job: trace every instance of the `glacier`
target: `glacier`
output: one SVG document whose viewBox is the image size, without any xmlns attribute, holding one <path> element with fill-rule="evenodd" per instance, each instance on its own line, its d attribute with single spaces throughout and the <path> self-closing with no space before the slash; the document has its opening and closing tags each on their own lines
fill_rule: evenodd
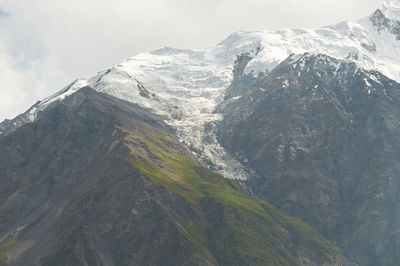
<svg viewBox="0 0 400 266">
<path fill-rule="evenodd" d="M 276 31 L 240 31 L 232 34 L 214 47 L 204 49 L 188 50 L 165 47 L 155 51 L 136 55 L 87 79 L 78 79 L 57 93 L 32 106 L 19 121 L 15 120 L 14 125 L 32 122 L 38 118 L 38 114 L 83 87 L 90 86 L 99 91 L 139 105 L 165 117 L 165 122 L 175 129 L 180 140 L 203 162 L 226 177 L 239 180 L 245 180 L 255 173 L 240 163 L 221 146 L 214 135 L 206 130 L 222 119 L 223 115 L 216 110 L 217 106 L 224 102 L 225 91 L 233 79 L 233 67 L 237 56 L 246 53 L 252 58 L 245 67 L 245 73 L 257 76 L 259 72 L 269 71 L 292 54 L 325 54 L 338 59 L 355 62 L 361 68 L 378 70 L 390 78 L 400 82 L 400 0 L 385 0 L 380 8 L 371 15 L 356 21 L 345 21 L 337 24 L 315 29 L 283 29 Z"/>
</svg>

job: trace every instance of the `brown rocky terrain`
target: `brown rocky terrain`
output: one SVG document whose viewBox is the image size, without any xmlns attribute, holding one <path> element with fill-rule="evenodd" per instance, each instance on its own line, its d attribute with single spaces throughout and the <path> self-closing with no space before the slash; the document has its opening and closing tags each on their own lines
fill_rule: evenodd
<svg viewBox="0 0 400 266">
<path fill-rule="evenodd" d="M 266 202 L 252 198 L 244 193 L 239 185 L 208 170 L 194 160 L 191 153 L 174 139 L 173 133 L 159 118 L 133 105 L 99 93 L 89 88 L 83 88 L 57 105 L 35 123 L 24 125 L 0 140 L 0 265 L 273 265 L 350 265 L 335 245 L 323 238 L 310 227 L 299 220 L 283 214 Z"/>
</svg>

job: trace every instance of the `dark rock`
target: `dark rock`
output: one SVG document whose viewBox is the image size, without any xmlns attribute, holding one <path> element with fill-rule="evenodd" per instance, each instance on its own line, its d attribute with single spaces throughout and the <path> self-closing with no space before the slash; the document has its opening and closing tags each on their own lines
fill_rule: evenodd
<svg viewBox="0 0 400 266">
<path fill-rule="evenodd" d="M 136 106 L 99 93 L 89 88 L 83 88 L 58 104 L 36 122 L 22 126 L 15 131 L 0 139 L 0 261 L 1 265 L 350 265 L 335 245 L 324 239 L 308 226 L 298 220 L 283 214 L 267 203 L 247 196 L 236 182 L 224 179 L 198 164 L 192 157 L 191 153 L 175 139 L 172 131 L 159 118 Z"/>
<path fill-rule="evenodd" d="M 233 154 L 239 154 L 262 178 L 250 180 L 250 186 L 256 195 L 270 202 L 283 211 L 300 218 L 315 227 L 325 236 L 339 245 L 347 256 L 361 265 L 400 265 L 400 195 L 400 84 L 375 71 L 368 71 L 358 68 L 356 64 L 337 60 L 327 56 L 306 54 L 298 58 L 292 55 L 269 74 L 258 79 L 250 91 L 224 108 L 225 117 L 220 126 L 219 142 Z"/>
<path fill-rule="evenodd" d="M 375 12 L 370 18 L 370 20 L 377 30 L 380 32 L 383 30 L 387 30 L 395 35 L 398 41 L 400 37 L 400 21 L 392 20 L 386 17 L 380 9 L 379 9 L 375 11 Z"/>
<path fill-rule="evenodd" d="M 238 96 L 242 95 L 247 89 L 252 87 L 252 86 L 256 80 L 252 73 L 245 74 L 244 72 L 247 65 L 253 58 L 249 53 L 245 53 L 238 55 L 234 64 L 233 71 L 233 79 L 230 85 L 226 90 L 225 95 L 225 100 Z"/>
</svg>

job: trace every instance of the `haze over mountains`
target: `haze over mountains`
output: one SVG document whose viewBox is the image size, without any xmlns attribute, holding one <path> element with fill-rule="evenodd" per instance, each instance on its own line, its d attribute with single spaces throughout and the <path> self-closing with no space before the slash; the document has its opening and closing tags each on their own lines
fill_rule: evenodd
<svg viewBox="0 0 400 266">
<path fill-rule="evenodd" d="M 120 254 L 127 260 L 115 261 L 117 254 L 101 243 L 114 243 L 101 232 L 108 226 L 114 228 L 115 220 L 101 225 L 95 223 L 81 227 L 72 227 L 75 233 L 55 231 L 48 235 L 53 241 L 63 235 L 62 242 L 51 247 L 37 258 L 37 263 L 53 263 L 63 258 L 106 265 L 159 264 L 146 258 L 148 248 L 158 251 L 168 239 L 177 237 L 177 247 L 189 241 L 190 245 L 178 251 L 170 250 L 176 259 L 171 265 L 237 264 L 241 265 L 267 263 L 303 265 L 345 265 L 353 262 L 362 265 L 399 265 L 400 235 L 400 170 L 400 35 L 400 0 L 387 0 L 371 16 L 355 21 L 348 21 L 318 29 L 300 29 L 233 33 L 214 48 L 195 50 L 165 48 L 135 56 L 90 78 L 76 80 L 58 93 L 45 99 L 14 119 L 0 123 L 0 152 L 3 157 L 1 190 L 5 204 L 0 205 L 0 217 L 8 217 L 0 232 L 0 251 L 5 250 L 3 262 L 19 265 L 27 258 L 33 258 L 35 248 L 41 247 L 36 239 L 45 221 L 55 226 L 64 221 L 53 218 L 56 209 L 67 222 L 70 217 L 65 206 L 81 212 L 91 195 L 91 187 L 110 192 L 109 197 L 89 207 L 95 210 L 113 202 L 114 194 L 121 188 L 113 183 L 132 175 L 132 191 L 124 189 L 125 201 L 159 203 L 153 193 L 172 193 L 171 204 L 180 208 L 160 206 L 173 219 L 165 221 L 176 227 L 166 235 L 156 233 L 151 241 L 161 241 L 160 246 L 154 247 L 147 242 L 134 243 L 139 236 L 133 233 L 129 245 L 140 253 Z M 227 201 L 226 194 L 245 193 L 231 181 L 224 181 L 201 166 L 196 161 L 227 178 L 237 180 L 250 195 L 269 201 L 281 211 L 299 218 L 312 226 L 323 236 L 337 244 L 348 259 L 314 232 L 288 225 L 283 215 L 261 203 L 257 206 L 243 194 Z M 78 196 L 86 199 L 81 202 L 67 196 L 59 201 L 52 194 L 53 189 L 79 191 Z M 97 159 L 105 163 L 102 178 L 86 179 Z M 255 236 L 263 250 L 257 250 L 250 244 L 238 255 L 237 241 L 252 242 Z M 126 111 L 126 104 L 88 89 L 79 90 L 87 86 L 135 105 L 135 111 Z M 23 244 L 9 249 L 4 248 L 12 236 L 18 236 L 22 229 Z M 156 142 L 146 130 L 150 126 L 152 130 L 176 140 L 166 142 L 159 136 Z M 121 162 L 133 156 L 131 169 L 119 174 L 117 169 L 125 169 Z M 141 185 L 147 182 L 158 188 L 143 196 Z M 159 218 L 157 213 L 146 213 L 155 220 L 144 231 L 153 231 Z M 74 221 L 80 226 L 90 212 L 88 208 Z M 266 218 L 271 210 L 279 216 L 272 224 Z M 268 246 L 264 242 L 270 233 L 277 245 Z M 224 217 L 214 217 L 215 208 L 225 209 Z M 115 135 L 124 133 L 124 145 L 116 143 Z M 224 244 L 216 243 L 215 234 L 221 231 Z M 223 186 L 219 189 L 198 182 L 212 182 Z M 236 205 L 246 209 L 237 218 Z M 279 256 L 266 250 L 282 248 Z M 196 194 L 195 199 L 185 197 L 188 190 Z M 185 222 L 200 216 L 201 223 Z M 210 196 L 220 207 L 207 203 Z M 30 200 L 33 206 L 19 201 L 23 198 Z M 89 144 L 94 145 L 83 151 L 80 147 Z M 75 244 L 83 254 L 74 253 Z M 91 136 L 98 135 L 98 139 L 92 144 Z M 118 226 L 114 234 L 126 230 Z M 82 167 L 88 172 L 73 172 Z M 98 228 L 87 232 L 86 226 Z M 125 204 L 122 198 L 114 204 Z M 103 214 L 95 212 L 94 220 Z M 189 234 L 178 232 L 182 227 Z M 141 214 L 144 209 L 140 208 L 134 211 Z M 43 208 L 51 203 L 55 208 Z M 239 228 L 249 228 L 245 233 Z M 87 99 L 92 105 L 84 105 Z M 33 218 L 42 215 L 49 218 Z M 254 221 L 253 217 L 265 217 Z M 254 229 L 254 223 L 262 226 Z"/>
</svg>

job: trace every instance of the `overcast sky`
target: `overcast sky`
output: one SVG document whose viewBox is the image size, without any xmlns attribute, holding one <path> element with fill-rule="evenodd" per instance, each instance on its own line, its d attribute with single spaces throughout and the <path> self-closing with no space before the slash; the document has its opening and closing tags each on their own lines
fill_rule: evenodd
<svg viewBox="0 0 400 266">
<path fill-rule="evenodd" d="M 380 6 L 381 0 L 200 0 L 58 0 L 0 0 L 0 121 L 6 118 L 11 118 L 24 111 L 37 101 L 61 89 L 75 78 L 92 76 L 96 73 L 140 52 L 150 51 L 165 46 L 180 48 L 203 48 L 213 46 L 233 32 L 240 30 L 272 30 L 286 27 L 291 28 L 318 27 L 350 19 L 356 19 L 367 16 Z"/>
</svg>

